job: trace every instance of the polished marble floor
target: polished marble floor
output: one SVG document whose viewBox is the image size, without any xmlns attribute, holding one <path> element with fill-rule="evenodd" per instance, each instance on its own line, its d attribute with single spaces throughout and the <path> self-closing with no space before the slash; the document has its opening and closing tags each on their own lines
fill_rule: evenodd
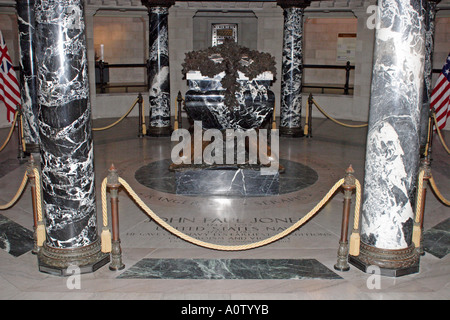
<svg viewBox="0 0 450 320">
<path fill-rule="evenodd" d="M 219 300 L 262 299 L 450 299 L 449 222 L 450 210 L 438 201 L 430 190 L 427 195 L 424 226 L 427 233 L 425 255 L 421 257 L 419 273 L 396 278 L 380 277 L 377 286 L 373 287 L 373 275 L 364 273 L 352 266 L 348 272 L 334 271 L 341 226 L 343 195 L 339 192 L 307 223 L 287 237 L 266 246 L 246 251 L 227 252 L 202 248 L 173 236 L 150 219 L 130 198 L 125 191 L 119 191 L 120 232 L 125 269 L 113 272 L 106 266 L 91 274 L 82 274 L 79 289 L 68 286 L 68 279 L 39 272 L 36 257 L 30 250 L 29 232 L 33 223 L 30 192 L 28 188 L 16 206 L 0 213 L 0 299 L 184 299 Z M 101 218 L 100 184 L 113 162 L 122 178 L 126 180 L 149 207 L 168 223 L 184 233 L 204 241 L 224 245 L 237 245 L 250 243 L 268 238 L 289 227 L 311 210 L 343 175 L 349 164 L 353 166 L 356 178 L 363 184 L 366 129 L 345 128 L 325 119 L 313 119 L 313 138 L 280 138 L 280 158 L 300 170 L 280 177 L 281 194 L 255 197 L 214 197 L 177 195 L 173 190 L 173 183 L 164 163 L 170 156 L 172 143 L 169 138 L 137 137 L 138 127 L 136 118 L 128 118 L 112 129 L 94 132 L 95 164 L 97 191 L 98 216 Z M 17 158 L 17 141 L 15 137 L 0 154 L 0 204 L 8 201 L 15 194 L 26 168 Z M 432 173 L 443 195 L 450 199 L 450 176 L 448 156 L 436 138 L 433 150 Z M 94 120 L 94 128 L 106 125 L 116 119 Z M 0 141 L 6 137 L 7 129 L 0 129 Z M 16 240 L 9 242 L 3 238 L 14 233 Z M 450 134 L 445 133 L 446 140 L 450 142 Z"/>
</svg>

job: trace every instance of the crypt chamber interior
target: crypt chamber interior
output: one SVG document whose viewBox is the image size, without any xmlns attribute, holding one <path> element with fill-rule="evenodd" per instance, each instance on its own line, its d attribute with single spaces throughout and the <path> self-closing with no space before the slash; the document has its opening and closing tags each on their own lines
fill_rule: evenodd
<svg viewBox="0 0 450 320">
<path fill-rule="evenodd" d="M 449 123 L 438 131 L 430 107 L 431 94 L 450 51 L 450 0 L 341 0 L 323 1 L 289 0 L 267 1 L 73 0 L 66 1 L 0 0 L 0 29 L 20 85 L 21 108 L 13 116 L 0 100 L 0 223 L 0 299 L 148 299 L 153 300 L 346 299 L 449 299 L 450 198 Z"/>
</svg>

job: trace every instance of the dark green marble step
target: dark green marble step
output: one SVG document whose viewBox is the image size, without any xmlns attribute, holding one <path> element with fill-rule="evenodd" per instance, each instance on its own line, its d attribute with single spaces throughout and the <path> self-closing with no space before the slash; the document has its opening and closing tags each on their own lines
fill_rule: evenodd
<svg viewBox="0 0 450 320">
<path fill-rule="evenodd" d="M 151 259 L 147 258 L 138 262 L 123 273 L 117 278 L 122 279 L 267 279 L 303 279 L 307 278 L 330 279 L 342 279 L 339 275 L 329 269 L 315 259 Z"/>
</svg>

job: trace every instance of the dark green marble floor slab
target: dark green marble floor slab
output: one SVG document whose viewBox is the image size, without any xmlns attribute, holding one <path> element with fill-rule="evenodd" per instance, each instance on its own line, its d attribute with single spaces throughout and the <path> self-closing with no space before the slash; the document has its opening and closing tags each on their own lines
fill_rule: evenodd
<svg viewBox="0 0 450 320">
<path fill-rule="evenodd" d="M 425 231 L 423 235 L 423 246 L 425 251 L 439 258 L 443 258 L 449 253 L 450 249 L 450 217 L 442 222 L 430 229 Z"/>
<path fill-rule="evenodd" d="M 307 278 L 326 279 L 342 279 L 341 277 L 326 267 L 315 259 L 150 259 L 146 258 L 138 262 L 118 277 L 120 279 L 266 279 L 303 279 Z"/>
<path fill-rule="evenodd" d="M 25 228 L 6 217 L 0 214 L 0 248 L 6 251 L 12 255 L 17 257 L 33 249 L 34 243 L 33 236 L 33 232 Z"/>
</svg>

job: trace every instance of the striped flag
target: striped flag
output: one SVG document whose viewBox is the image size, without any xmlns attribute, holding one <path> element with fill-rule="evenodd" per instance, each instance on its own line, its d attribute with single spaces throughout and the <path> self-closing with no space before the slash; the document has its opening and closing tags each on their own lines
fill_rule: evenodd
<svg viewBox="0 0 450 320">
<path fill-rule="evenodd" d="M 448 117 L 450 113 L 449 103 L 450 91 L 450 53 L 447 58 L 446 62 L 438 79 L 431 95 L 430 108 L 434 108 L 436 116 L 438 128 L 442 129 L 446 126 L 446 122 Z"/>
<path fill-rule="evenodd" d="M 14 116 L 18 105 L 20 104 L 21 100 L 19 85 L 16 75 L 12 66 L 12 62 L 8 52 L 8 50 L 1 31 L 0 32 L 0 98 L 4 103 L 6 107 L 7 111 L 7 119 L 10 123 L 12 121 L 11 114 Z"/>
</svg>

